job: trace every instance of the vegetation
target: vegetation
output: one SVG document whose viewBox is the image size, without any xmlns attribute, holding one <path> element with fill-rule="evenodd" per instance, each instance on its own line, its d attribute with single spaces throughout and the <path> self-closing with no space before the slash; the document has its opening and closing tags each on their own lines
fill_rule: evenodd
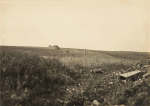
<svg viewBox="0 0 150 106">
<path fill-rule="evenodd" d="M 133 69 L 135 69 L 137 63 L 142 60 L 141 57 L 139 60 L 132 58 L 133 59 L 127 58 L 115 57 L 101 52 L 95 51 L 90 51 L 86 52 L 86 56 L 84 56 L 84 50 L 65 49 L 53 50 L 49 50 L 45 48 L 35 48 L 25 47 L 27 48 L 19 47 L 1 47 L 0 58 L 0 74 L 1 72 L 0 91 L 1 99 L 0 103 L 3 106 L 20 106 L 18 105 L 25 106 L 53 106 L 71 106 L 73 105 L 78 106 L 82 106 L 84 103 L 84 101 L 88 101 L 92 102 L 94 100 L 98 100 L 102 105 L 111 104 L 127 104 L 127 105 L 131 104 L 130 101 L 125 100 L 129 97 L 131 97 L 130 100 L 135 102 L 133 105 L 137 104 L 136 100 L 143 100 L 139 98 L 135 99 L 137 95 L 145 95 L 150 96 L 146 93 L 146 89 L 149 89 L 147 83 L 141 83 L 146 87 L 144 88 L 140 86 L 136 87 L 122 86 L 120 82 L 117 79 L 116 73 L 122 72 L 126 70 L 130 67 Z M 91 74 L 89 71 L 96 68 L 101 68 L 104 73 L 102 74 Z M 129 92 L 125 89 L 130 89 L 129 91 L 130 93 L 133 89 L 137 89 L 134 95 L 132 95 L 133 91 L 127 98 L 127 96 L 123 96 L 123 92 Z M 145 59 L 144 55 L 139 55 L 142 57 L 143 56 L 143 62 Z M 61 53 L 66 51 L 70 51 L 63 54 Z M 48 56 L 45 58 L 40 56 Z M 119 99 L 117 95 L 121 95 Z M 71 52 L 71 57 L 69 53 L 69 52 Z M 143 67 L 144 64 L 141 63 Z"/>
<path fill-rule="evenodd" d="M 105 106 L 106 104 L 117 105 L 121 105 L 123 104 L 129 106 L 149 106 L 150 104 L 150 91 L 149 93 L 150 86 L 143 80 L 141 80 L 141 81 L 137 83 L 132 86 L 128 87 L 130 86 L 122 88 L 121 89 L 123 90 L 119 90 L 115 93 L 114 97 L 113 95 L 110 101 L 106 101 L 102 103 L 102 106 L 104 105 Z"/>
<path fill-rule="evenodd" d="M 2 105 L 3 103 L 7 106 L 17 103 L 22 104 L 40 104 L 44 102 L 43 101 L 39 101 L 34 97 L 36 96 L 34 95 L 40 95 L 49 94 L 53 92 L 58 90 L 59 86 L 67 85 L 71 85 L 75 83 L 75 79 L 77 78 L 77 74 L 64 66 L 56 59 L 41 59 L 39 56 L 35 55 L 23 54 L 15 53 L 9 53 L 3 52 L 1 58 L 0 72 L 1 74 L 1 83 L 0 81 L 1 88 L 0 86 L 1 94 L 5 97 L 3 98 L 2 96 Z M 11 96 L 16 101 L 15 103 L 7 102 L 12 100 Z M 23 94 L 26 89 L 28 92 L 27 94 Z M 28 100 L 33 100 L 33 101 L 26 101 Z M 35 100 L 36 102 L 35 103 L 34 102 L 34 98 Z M 40 103 L 36 103 L 37 102 L 39 102 Z"/>
</svg>

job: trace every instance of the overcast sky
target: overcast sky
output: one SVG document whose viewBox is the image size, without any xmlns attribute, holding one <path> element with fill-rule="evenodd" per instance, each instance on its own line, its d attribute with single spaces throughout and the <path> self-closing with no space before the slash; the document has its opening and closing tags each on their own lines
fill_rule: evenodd
<svg viewBox="0 0 150 106">
<path fill-rule="evenodd" d="M 124 51 L 150 51 L 150 1 L 148 0 L 73 0 L 50 0 L 44 1 L 40 0 L 36 1 L 35 0 L 29 1 L 20 1 L 13 0 L 11 1 L 0 1 L 0 45 L 23 46 L 37 46 L 48 47 L 48 45 L 57 45 L 61 47 L 70 48 L 75 48 L 99 50 Z"/>
</svg>

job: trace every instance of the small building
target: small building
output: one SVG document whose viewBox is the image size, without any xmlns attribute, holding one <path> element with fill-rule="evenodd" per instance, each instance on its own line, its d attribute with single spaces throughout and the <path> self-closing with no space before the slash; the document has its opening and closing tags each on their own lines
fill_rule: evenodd
<svg viewBox="0 0 150 106">
<path fill-rule="evenodd" d="M 143 72 L 142 72 L 139 70 L 134 70 L 136 71 L 129 72 L 122 74 L 120 74 L 120 80 L 124 81 L 122 82 L 127 82 L 128 80 L 133 81 L 135 81 L 139 79 L 140 78 L 142 78 Z"/>
<path fill-rule="evenodd" d="M 52 45 L 54 46 L 49 45 L 49 49 L 59 49 L 58 45 Z"/>
</svg>

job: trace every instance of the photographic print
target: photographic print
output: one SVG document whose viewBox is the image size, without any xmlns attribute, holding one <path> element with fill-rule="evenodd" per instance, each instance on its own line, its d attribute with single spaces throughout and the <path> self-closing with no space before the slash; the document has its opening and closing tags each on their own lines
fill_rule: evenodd
<svg viewBox="0 0 150 106">
<path fill-rule="evenodd" d="M 113 106 L 150 106 L 150 0 L 0 0 L 0 106 Z"/>
</svg>

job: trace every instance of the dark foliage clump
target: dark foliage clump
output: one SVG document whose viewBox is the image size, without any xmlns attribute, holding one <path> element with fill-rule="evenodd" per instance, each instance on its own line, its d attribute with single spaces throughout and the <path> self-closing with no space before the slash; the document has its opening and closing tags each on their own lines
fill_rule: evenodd
<svg viewBox="0 0 150 106">
<path fill-rule="evenodd" d="M 0 62 L 1 62 L 0 66 L 1 80 L 0 82 L 1 102 L 4 106 L 15 105 L 27 105 L 32 104 L 34 105 L 39 104 L 43 105 L 45 103 L 44 100 L 38 101 L 38 97 L 42 95 L 49 94 L 50 94 L 55 91 L 57 91 L 59 86 L 68 85 L 74 84 L 75 81 L 73 77 L 75 73 L 63 65 L 62 65 L 60 61 L 56 59 L 45 59 L 41 58 L 37 55 L 33 55 L 16 53 L 3 52 L 0 57 Z"/>
</svg>

